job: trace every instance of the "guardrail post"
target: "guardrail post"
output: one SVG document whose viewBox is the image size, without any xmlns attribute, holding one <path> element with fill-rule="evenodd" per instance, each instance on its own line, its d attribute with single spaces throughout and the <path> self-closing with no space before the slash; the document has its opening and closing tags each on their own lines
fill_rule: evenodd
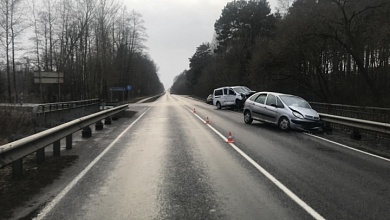
<svg viewBox="0 0 390 220">
<path fill-rule="evenodd" d="M 328 133 L 326 134 L 331 134 L 332 132 L 332 128 L 331 123 L 327 122 L 324 122 L 323 127 L 324 132 Z"/>
<path fill-rule="evenodd" d="M 60 140 L 58 140 L 54 142 L 53 145 L 53 156 L 60 156 Z"/>
<path fill-rule="evenodd" d="M 350 133 L 350 138 L 356 140 L 361 140 L 361 136 L 360 132 L 358 128 L 354 128 L 351 134 Z"/>
<path fill-rule="evenodd" d="M 84 138 L 88 138 L 92 136 L 92 129 L 88 126 L 86 127 L 84 127 L 82 131 L 82 137 Z"/>
<path fill-rule="evenodd" d="M 115 113 L 112 117 L 112 120 L 115 121 L 117 121 L 119 118 L 119 113 L 116 114 Z"/>
<path fill-rule="evenodd" d="M 13 173 L 13 177 L 18 177 L 22 176 L 23 172 L 23 159 L 19 159 L 17 160 L 12 163 Z"/>
<path fill-rule="evenodd" d="M 98 131 L 103 129 L 103 124 L 100 120 L 96 122 L 95 126 L 95 130 L 99 130 Z"/>
<path fill-rule="evenodd" d="M 111 117 L 106 117 L 105 119 L 105 123 L 103 124 L 107 125 L 111 125 L 112 121 L 111 122 Z"/>
<path fill-rule="evenodd" d="M 45 148 L 42 148 L 36 151 L 36 159 L 37 163 L 41 163 L 45 161 Z"/>
<path fill-rule="evenodd" d="M 72 134 L 68 134 L 70 135 L 66 136 L 66 149 L 68 150 L 72 149 L 72 143 L 73 141 Z"/>
</svg>

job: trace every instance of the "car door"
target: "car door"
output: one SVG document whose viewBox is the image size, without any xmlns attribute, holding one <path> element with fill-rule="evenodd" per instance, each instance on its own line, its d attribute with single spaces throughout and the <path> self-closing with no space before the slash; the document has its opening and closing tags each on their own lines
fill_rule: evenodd
<svg viewBox="0 0 390 220">
<path fill-rule="evenodd" d="M 229 105 L 228 100 L 228 88 L 224 87 L 226 88 L 223 88 L 222 103 L 223 106 Z"/>
<path fill-rule="evenodd" d="M 264 120 L 271 123 L 276 123 L 277 119 L 278 111 L 277 105 L 277 101 L 276 96 L 272 94 L 268 94 L 264 107 Z"/>
<path fill-rule="evenodd" d="M 260 120 L 264 120 L 263 113 L 264 115 L 264 105 L 267 95 L 267 93 L 263 93 L 259 94 L 252 104 L 251 108 L 252 112 L 252 117 L 255 119 Z"/>
<path fill-rule="evenodd" d="M 215 104 L 219 101 L 222 105 L 223 104 L 221 100 L 222 100 L 223 93 L 223 89 L 215 89 L 213 95 L 213 105 L 217 105 Z"/>
<path fill-rule="evenodd" d="M 231 88 L 228 89 L 227 99 L 228 105 L 232 105 L 235 104 L 236 95 L 235 91 Z"/>
</svg>

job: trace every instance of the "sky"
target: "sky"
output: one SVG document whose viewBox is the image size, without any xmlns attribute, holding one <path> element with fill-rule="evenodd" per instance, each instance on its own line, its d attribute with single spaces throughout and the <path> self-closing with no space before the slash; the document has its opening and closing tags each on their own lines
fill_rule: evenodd
<svg viewBox="0 0 390 220">
<path fill-rule="evenodd" d="M 123 0 L 129 10 L 134 10 L 142 15 L 148 37 L 145 44 L 148 48 L 147 52 L 159 68 L 158 73 L 161 81 L 166 89 L 170 88 L 173 83 L 174 77 L 189 69 L 189 58 L 193 56 L 197 47 L 203 43 L 212 41 L 214 34 L 214 23 L 220 17 L 222 10 L 230 0 Z M 274 12 L 276 5 L 276 0 L 268 0 L 271 8 Z"/>
</svg>

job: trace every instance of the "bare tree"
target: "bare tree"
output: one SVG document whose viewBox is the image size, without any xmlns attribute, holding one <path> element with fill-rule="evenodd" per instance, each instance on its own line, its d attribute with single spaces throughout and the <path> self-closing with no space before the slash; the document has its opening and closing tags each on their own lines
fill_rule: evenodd
<svg viewBox="0 0 390 220">
<path fill-rule="evenodd" d="M 8 0 L 2 0 L 1 2 L 0 0 L 1 6 L 1 16 L 2 14 L 1 21 L 1 26 L 4 31 L 4 33 L 1 39 L 2 45 L 3 45 L 5 49 L 6 61 L 6 68 L 7 82 L 8 100 L 9 102 L 13 101 L 11 99 L 12 96 L 11 85 L 10 62 L 10 56 L 9 58 L 10 44 L 11 44 L 9 39 L 10 37 L 10 27 L 9 29 L 10 23 L 10 5 Z"/>
<path fill-rule="evenodd" d="M 19 35 L 23 29 L 22 16 L 23 14 L 22 9 L 24 8 L 19 7 L 22 0 L 0 0 L 0 6 L 2 13 L 2 19 L 1 26 L 4 31 L 5 36 L 2 40 L 2 43 L 5 48 L 6 58 L 6 67 L 8 87 L 8 97 L 9 101 L 13 101 L 11 99 L 12 96 L 11 83 L 13 87 L 14 97 L 14 102 L 18 102 L 18 90 L 16 80 L 15 52 L 16 48 L 16 39 Z M 12 84 L 11 81 L 11 66 L 12 68 Z"/>
<path fill-rule="evenodd" d="M 29 19 L 24 23 L 30 26 L 29 41 L 29 53 L 24 53 L 25 59 L 35 64 L 34 69 L 39 71 L 64 72 L 65 83 L 61 85 L 40 84 L 41 101 L 55 101 L 50 99 L 49 94 L 56 94 L 56 89 L 59 95 L 57 100 L 62 98 L 61 94 L 67 94 L 67 99 L 75 100 L 81 98 L 99 97 L 106 98 L 108 93 L 108 87 L 128 85 L 130 79 L 136 88 L 138 83 L 146 83 L 140 79 L 147 77 L 149 81 L 143 91 L 151 92 L 159 90 L 163 87 L 157 76 L 158 67 L 143 51 L 147 48 L 144 44 L 147 36 L 141 14 L 134 11 L 128 12 L 120 0 L 26 0 L 29 10 L 26 14 Z M 7 68 L 8 96 L 9 102 L 13 96 L 17 101 L 17 82 L 15 64 L 17 37 L 20 32 L 22 23 L 20 15 L 25 5 L 21 4 L 22 0 L 0 0 L 0 10 L 4 12 L 0 14 L 0 27 L 5 31 L 0 31 L 0 40 L 4 47 L 4 54 Z"/>
<path fill-rule="evenodd" d="M 29 39 L 32 40 L 34 43 L 34 53 L 36 57 L 36 66 L 38 70 L 39 74 L 39 89 L 41 100 L 43 100 L 42 92 L 41 73 L 40 54 L 40 41 L 41 43 L 38 25 L 38 12 L 36 8 L 36 1 L 32 0 L 28 1 L 28 3 L 31 13 L 31 17 L 30 21 L 32 25 L 34 32 L 34 36 L 31 38 Z"/>
<path fill-rule="evenodd" d="M 112 59 L 112 46 L 112 41 L 110 41 L 110 32 L 114 22 L 116 18 L 116 14 L 121 6 L 114 0 L 99 0 L 97 12 L 97 16 L 95 28 L 95 33 L 97 57 L 97 65 L 99 65 L 98 81 L 99 89 L 98 87 L 100 97 L 105 97 L 106 91 L 108 89 L 107 84 L 107 74 L 111 71 L 109 67 Z"/>
<path fill-rule="evenodd" d="M 57 4 L 55 0 L 43 0 L 43 9 L 40 13 L 40 17 L 43 28 L 44 27 L 45 49 L 45 60 L 45 69 L 51 71 L 53 71 L 53 54 L 54 42 L 53 37 L 54 27 L 54 23 L 56 19 L 55 13 L 53 13 L 54 8 L 53 6 Z"/>
</svg>

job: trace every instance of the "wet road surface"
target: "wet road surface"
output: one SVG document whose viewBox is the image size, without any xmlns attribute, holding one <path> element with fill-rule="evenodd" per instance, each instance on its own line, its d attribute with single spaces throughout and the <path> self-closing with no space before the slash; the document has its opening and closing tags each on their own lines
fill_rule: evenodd
<svg viewBox="0 0 390 220">
<path fill-rule="evenodd" d="M 166 94 L 154 103 L 138 107 L 137 120 L 122 123 L 123 128 L 121 133 L 113 134 L 105 140 L 106 147 L 93 163 L 71 183 L 40 212 L 37 219 L 235 219 L 314 219 L 311 214 L 244 158 L 191 112 L 195 108 L 198 116 L 202 118 L 209 117 L 211 125 L 225 136 L 231 130 L 236 145 L 257 163 L 274 176 L 290 190 L 323 217 L 330 219 L 388 219 L 390 215 L 386 207 L 390 207 L 389 162 L 341 148 L 298 132 L 281 132 L 271 126 L 261 124 L 247 125 L 243 123 L 242 115 L 234 112 L 214 109 L 215 107 L 180 97 Z"/>
</svg>

